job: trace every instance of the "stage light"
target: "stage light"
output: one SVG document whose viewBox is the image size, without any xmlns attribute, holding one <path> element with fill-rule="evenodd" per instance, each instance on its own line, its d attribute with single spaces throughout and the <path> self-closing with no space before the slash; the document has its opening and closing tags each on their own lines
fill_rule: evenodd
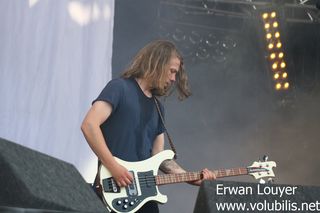
<svg viewBox="0 0 320 213">
<path fill-rule="evenodd" d="M 218 45 L 219 41 L 218 38 L 213 34 L 212 33 L 208 34 L 205 38 L 205 42 L 210 48 L 215 47 Z"/>
<path fill-rule="evenodd" d="M 268 46 L 269 49 L 271 50 L 274 46 L 271 42 Z"/>
<path fill-rule="evenodd" d="M 285 53 L 281 52 L 278 54 L 278 56 L 280 59 L 283 58 L 284 54 Z"/>
<path fill-rule="evenodd" d="M 274 70 L 277 69 L 277 65 L 278 67 L 277 63 L 273 63 L 272 67 Z"/>
<path fill-rule="evenodd" d="M 196 52 L 196 55 L 199 59 L 204 60 L 210 57 L 210 54 L 206 46 L 199 46 Z"/>
<path fill-rule="evenodd" d="M 273 24 L 273 27 L 276 28 L 278 27 L 278 22 L 275 21 Z"/>
<path fill-rule="evenodd" d="M 201 36 L 198 32 L 194 31 L 192 31 L 189 35 L 189 40 L 193 45 L 197 45 L 203 40 Z"/>
<path fill-rule="evenodd" d="M 281 42 L 278 42 L 276 46 L 278 47 L 276 48 L 281 48 L 282 45 Z"/>
<path fill-rule="evenodd" d="M 288 75 L 285 71 L 283 74 L 282 72 L 282 77 L 283 79 L 287 78 L 287 74 Z"/>
<path fill-rule="evenodd" d="M 277 54 L 274 53 L 270 54 L 270 59 L 275 59 L 276 55 Z"/>
<path fill-rule="evenodd" d="M 287 81 L 284 85 L 284 88 L 287 89 L 289 88 L 289 83 Z"/>
<path fill-rule="evenodd" d="M 174 33 L 172 35 L 173 39 L 178 42 L 181 42 L 186 40 L 186 36 L 184 31 L 177 28 L 176 28 Z"/>
<path fill-rule="evenodd" d="M 268 13 L 263 13 L 262 17 L 263 19 L 267 19 L 268 17 Z"/>
<path fill-rule="evenodd" d="M 264 25 L 265 29 L 269 29 L 270 28 L 270 24 L 268 23 L 267 23 Z"/>
<path fill-rule="evenodd" d="M 289 81 L 286 80 L 290 78 L 289 77 L 287 66 L 287 62 L 284 58 L 283 40 L 281 40 L 280 33 L 280 20 L 277 13 L 275 7 L 273 11 L 264 11 L 259 15 L 261 20 L 261 27 L 265 28 L 264 29 L 265 35 L 264 43 L 265 41 L 266 48 L 265 50 L 267 54 L 265 58 L 268 60 L 268 66 L 271 76 L 270 76 L 273 81 L 273 86 L 277 91 L 281 91 L 289 88 Z"/>
<path fill-rule="evenodd" d="M 277 83 L 275 86 L 276 91 L 277 90 L 280 90 L 282 86 L 281 83 Z"/>
<path fill-rule="evenodd" d="M 271 33 L 267 33 L 266 36 L 267 39 L 270 39 L 272 37 Z"/>
</svg>

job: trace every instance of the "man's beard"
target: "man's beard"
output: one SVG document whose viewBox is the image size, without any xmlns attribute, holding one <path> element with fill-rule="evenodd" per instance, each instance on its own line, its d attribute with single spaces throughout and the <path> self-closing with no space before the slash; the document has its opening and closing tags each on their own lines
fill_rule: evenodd
<svg viewBox="0 0 320 213">
<path fill-rule="evenodd" d="M 162 89 L 158 88 L 152 89 L 152 94 L 156 95 L 157 96 L 167 96 L 171 95 L 174 90 L 175 84 L 173 83 L 169 83 Z"/>
</svg>

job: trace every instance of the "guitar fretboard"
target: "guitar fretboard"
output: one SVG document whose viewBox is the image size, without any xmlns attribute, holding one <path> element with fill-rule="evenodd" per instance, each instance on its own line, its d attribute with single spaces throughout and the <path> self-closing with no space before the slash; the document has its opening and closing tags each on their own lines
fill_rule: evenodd
<svg viewBox="0 0 320 213">
<path fill-rule="evenodd" d="M 193 181 L 199 180 L 203 177 L 202 176 L 201 172 L 186 172 L 188 173 L 170 174 L 158 175 L 155 177 L 157 186 L 158 185 L 171 184 L 175 183 Z M 246 175 L 249 173 L 248 172 L 247 168 L 241 167 L 242 168 L 224 169 L 215 170 L 212 172 L 214 172 L 217 178 L 227 177 L 232 176 Z"/>
</svg>

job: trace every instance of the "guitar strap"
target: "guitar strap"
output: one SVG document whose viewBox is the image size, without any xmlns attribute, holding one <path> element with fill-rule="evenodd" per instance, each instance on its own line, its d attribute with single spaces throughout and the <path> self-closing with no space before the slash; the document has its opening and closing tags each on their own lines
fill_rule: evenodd
<svg viewBox="0 0 320 213">
<path fill-rule="evenodd" d="M 102 161 L 98 160 L 98 167 L 97 172 L 93 185 L 95 193 L 99 196 L 98 197 L 102 200 L 103 193 L 102 192 L 102 187 L 100 183 L 100 170 L 101 162 Z"/>
<path fill-rule="evenodd" d="M 159 101 L 154 95 L 153 97 L 154 101 L 159 115 L 162 123 L 165 130 L 166 136 L 167 134 L 168 141 L 172 151 L 175 153 L 174 159 L 177 159 L 177 153 L 175 147 L 169 134 L 166 127 L 163 116 L 160 109 L 158 101 L 159 103 Z"/>
</svg>

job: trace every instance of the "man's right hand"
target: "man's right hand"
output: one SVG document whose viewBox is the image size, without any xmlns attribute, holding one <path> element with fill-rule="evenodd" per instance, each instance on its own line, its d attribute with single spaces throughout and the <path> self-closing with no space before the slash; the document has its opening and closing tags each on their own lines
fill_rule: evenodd
<svg viewBox="0 0 320 213">
<path fill-rule="evenodd" d="M 111 169 L 110 167 L 110 171 L 114 179 L 118 186 L 123 187 L 125 187 L 132 183 L 133 179 L 133 177 L 131 173 L 124 167 L 118 163 L 115 163 Z"/>
</svg>

